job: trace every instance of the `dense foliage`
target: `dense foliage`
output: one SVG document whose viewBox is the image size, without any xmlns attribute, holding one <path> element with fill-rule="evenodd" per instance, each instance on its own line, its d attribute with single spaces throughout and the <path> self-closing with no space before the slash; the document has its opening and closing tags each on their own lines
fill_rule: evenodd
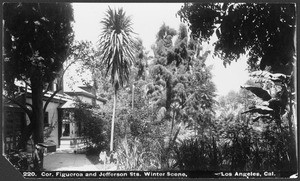
<svg viewBox="0 0 300 181">
<path fill-rule="evenodd" d="M 148 154 L 149 159 L 144 159 L 138 164 L 147 163 L 142 169 L 170 169 L 175 165 L 174 151 L 176 144 L 178 138 L 182 139 L 186 139 L 186 132 L 191 133 L 203 124 L 210 124 L 205 119 L 213 114 L 212 107 L 215 87 L 211 80 L 212 76 L 209 68 L 205 66 L 205 61 L 208 51 L 202 55 L 195 53 L 200 46 L 195 45 L 193 41 L 188 39 L 186 27 L 182 25 L 179 30 L 179 35 L 174 46 L 172 42 L 172 38 L 177 32 L 163 23 L 158 33 L 156 43 L 153 47 L 155 54 L 154 58 L 148 60 L 148 65 L 143 64 L 141 60 L 132 70 L 131 80 L 135 89 L 127 89 L 127 91 L 120 91 L 122 102 L 124 106 L 117 115 L 122 116 L 122 120 L 125 122 L 121 127 L 115 129 L 124 134 L 124 130 L 128 130 L 120 139 L 136 140 L 133 144 L 140 153 Z M 138 53 L 136 57 L 147 59 L 147 57 Z M 195 131 L 197 136 L 201 136 L 201 131 Z M 141 63 L 144 71 L 140 77 L 141 71 Z M 120 148 L 125 149 L 122 143 Z M 207 128 L 202 128 L 203 132 Z"/>
<path fill-rule="evenodd" d="M 43 87 L 57 77 L 58 72 L 62 69 L 63 63 L 67 59 L 69 48 L 73 39 L 73 34 L 71 22 L 73 21 L 73 10 L 70 4 L 54 3 L 4 3 L 3 11 L 4 25 L 4 56 L 5 76 L 5 81 L 7 86 L 13 86 L 15 78 L 16 79 L 27 82 L 34 74 L 34 69 L 37 68 L 43 81 Z"/>
<path fill-rule="evenodd" d="M 82 136 L 86 145 L 89 151 L 90 150 L 103 150 L 108 148 L 109 132 L 109 126 L 108 122 L 105 121 L 108 120 L 110 116 L 107 112 L 99 112 L 99 107 L 95 107 L 91 105 L 77 101 L 77 103 L 76 107 L 73 111 L 74 115 L 74 121 L 78 124 L 76 125 L 80 125 L 80 133 L 78 133 L 78 136 Z"/>
</svg>

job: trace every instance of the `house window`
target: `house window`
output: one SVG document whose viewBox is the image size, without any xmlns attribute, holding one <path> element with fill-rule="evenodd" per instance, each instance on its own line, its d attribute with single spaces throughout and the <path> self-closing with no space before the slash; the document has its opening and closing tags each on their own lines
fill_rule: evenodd
<svg viewBox="0 0 300 181">
<path fill-rule="evenodd" d="M 49 126 L 49 119 L 48 112 L 45 112 L 44 115 L 44 125 L 45 127 Z"/>
</svg>

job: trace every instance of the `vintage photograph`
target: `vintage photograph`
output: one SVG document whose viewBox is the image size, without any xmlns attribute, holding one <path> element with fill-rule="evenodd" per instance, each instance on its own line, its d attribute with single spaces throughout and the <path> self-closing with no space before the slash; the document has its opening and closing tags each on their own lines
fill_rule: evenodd
<svg viewBox="0 0 300 181">
<path fill-rule="evenodd" d="M 3 19 L 2 24 L 2 58 L 2 105 L 2 156 L 25 178 L 178 178 L 298 178 L 298 141 L 296 97 L 297 93 L 296 3 L 121 3 L 42 3 L 8 2 L 2 4 Z"/>
</svg>

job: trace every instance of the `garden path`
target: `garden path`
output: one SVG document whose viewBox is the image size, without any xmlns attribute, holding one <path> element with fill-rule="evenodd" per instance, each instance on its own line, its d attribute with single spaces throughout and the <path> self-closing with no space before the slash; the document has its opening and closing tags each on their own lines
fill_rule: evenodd
<svg viewBox="0 0 300 181">
<path fill-rule="evenodd" d="M 44 169 L 48 171 L 98 171 L 98 168 L 92 163 L 88 160 L 85 154 L 81 154 L 63 153 L 53 153 L 44 157 Z"/>
</svg>

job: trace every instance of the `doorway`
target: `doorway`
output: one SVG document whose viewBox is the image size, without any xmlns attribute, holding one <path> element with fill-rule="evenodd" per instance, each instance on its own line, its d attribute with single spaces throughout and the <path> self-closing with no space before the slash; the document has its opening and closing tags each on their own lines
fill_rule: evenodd
<svg viewBox="0 0 300 181">
<path fill-rule="evenodd" d="M 65 137 L 69 137 L 70 135 L 70 123 L 63 123 L 62 128 L 62 136 Z"/>
</svg>

